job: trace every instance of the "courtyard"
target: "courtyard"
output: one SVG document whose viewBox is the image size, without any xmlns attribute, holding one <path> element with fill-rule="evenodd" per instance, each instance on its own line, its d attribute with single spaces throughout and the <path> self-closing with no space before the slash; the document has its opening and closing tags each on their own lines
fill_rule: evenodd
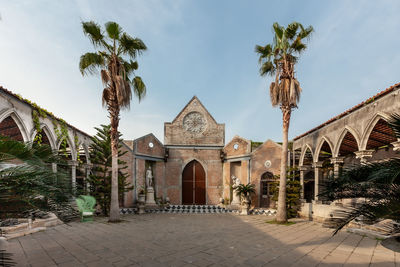
<svg viewBox="0 0 400 267">
<path fill-rule="evenodd" d="M 242 216 L 227 214 L 147 214 L 142 216 L 134 215 L 124 215 L 120 224 L 109 224 L 105 218 L 96 218 L 94 222 L 83 223 L 74 222 L 49 228 L 45 231 L 10 240 L 7 250 L 13 253 L 18 266 L 171 266 L 369 266 L 400 266 L 400 254 L 387 249 L 381 245 L 379 240 L 343 231 L 332 237 L 332 229 L 323 228 L 321 224 L 310 221 L 297 220 L 295 224 L 281 225 L 266 223 L 271 217 L 259 215 L 249 216 Z"/>
</svg>

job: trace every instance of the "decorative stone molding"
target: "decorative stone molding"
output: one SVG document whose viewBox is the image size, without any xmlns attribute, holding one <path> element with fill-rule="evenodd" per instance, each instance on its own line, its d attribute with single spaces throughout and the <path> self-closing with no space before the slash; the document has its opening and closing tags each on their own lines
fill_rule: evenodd
<svg viewBox="0 0 400 267">
<path fill-rule="evenodd" d="M 75 167 L 79 165 L 78 162 L 79 161 L 73 160 L 69 160 L 68 162 L 68 166 L 75 166 Z"/>
<path fill-rule="evenodd" d="M 331 158 L 330 160 L 332 164 L 343 164 L 344 162 L 344 157 L 334 157 L 336 158 Z"/>
<path fill-rule="evenodd" d="M 314 168 L 322 168 L 323 162 L 321 161 L 317 162 L 314 162 L 312 166 Z"/>
<path fill-rule="evenodd" d="M 356 156 L 357 159 L 360 159 L 361 163 L 365 163 L 367 160 L 367 159 L 372 157 L 372 152 L 373 154 L 374 150 L 361 150 L 363 151 L 358 151 L 354 152 Z"/>
<path fill-rule="evenodd" d="M 311 169 L 311 166 L 309 165 L 302 165 L 304 166 L 299 166 L 299 171 L 307 171 Z"/>
</svg>

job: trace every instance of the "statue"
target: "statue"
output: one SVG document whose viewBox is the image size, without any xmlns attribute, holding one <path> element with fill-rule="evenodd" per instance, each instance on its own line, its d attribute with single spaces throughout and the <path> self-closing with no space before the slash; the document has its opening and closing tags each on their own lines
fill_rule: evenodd
<svg viewBox="0 0 400 267">
<path fill-rule="evenodd" d="M 232 200 L 231 205 L 240 205 L 240 196 L 238 196 L 235 189 L 236 189 L 236 187 L 240 185 L 240 179 L 238 178 L 233 175 L 231 176 L 232 178 L 233 183 L 232 186 L 233 191 L 232 194 Z"/>
<path fill-rule="evenodd" d="M 153 177 L 151 167 L 150 165 L 146 171 L 146 185 L 147 189 L 146 198 L 146 206 L 152 207 L 153 206 L 157 206 L 155 200 L 155 194 L 153 186 Z"/>
<path fill-rule="evenodd" d="M 149 166 L 146 172 L 146 187 L 148 188 L 152 188 L 153 186 L 153 177 L 151 167 Z"/>
</svg>

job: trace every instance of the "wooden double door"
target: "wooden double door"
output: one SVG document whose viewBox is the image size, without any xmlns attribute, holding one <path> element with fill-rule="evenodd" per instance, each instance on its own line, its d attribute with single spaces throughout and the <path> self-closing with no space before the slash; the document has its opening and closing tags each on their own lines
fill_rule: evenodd
<svg viewBox="0 0 400 267">
<path fill-rule="evenodd" d="M 186 205 L 190 205 L 194 204 L 199 205 L 206 205 L 206 188 L 205 173 L 204 169 L 201 164 L 197 160 L 193 160 L 186 165 L 183 171 L 182 176 L 182 204 Z"/>
</svg>

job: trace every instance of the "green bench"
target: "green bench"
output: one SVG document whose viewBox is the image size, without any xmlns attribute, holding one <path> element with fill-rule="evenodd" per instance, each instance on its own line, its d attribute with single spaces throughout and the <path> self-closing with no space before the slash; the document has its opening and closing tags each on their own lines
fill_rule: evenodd
<svg viewBox="0 0 400 267">
<path fill-rule="evenodd" d="M 81 220 L 82 222 L 93 221 L 93 219 L 94 213 L 96 209 L 94 208 L 96 204 L 96 200 L 94 197 L 87 195 L 82 195 L 77 198 L 76 199 L 76 203 L 78 207 L 81 216 Z"/>
</svg>

